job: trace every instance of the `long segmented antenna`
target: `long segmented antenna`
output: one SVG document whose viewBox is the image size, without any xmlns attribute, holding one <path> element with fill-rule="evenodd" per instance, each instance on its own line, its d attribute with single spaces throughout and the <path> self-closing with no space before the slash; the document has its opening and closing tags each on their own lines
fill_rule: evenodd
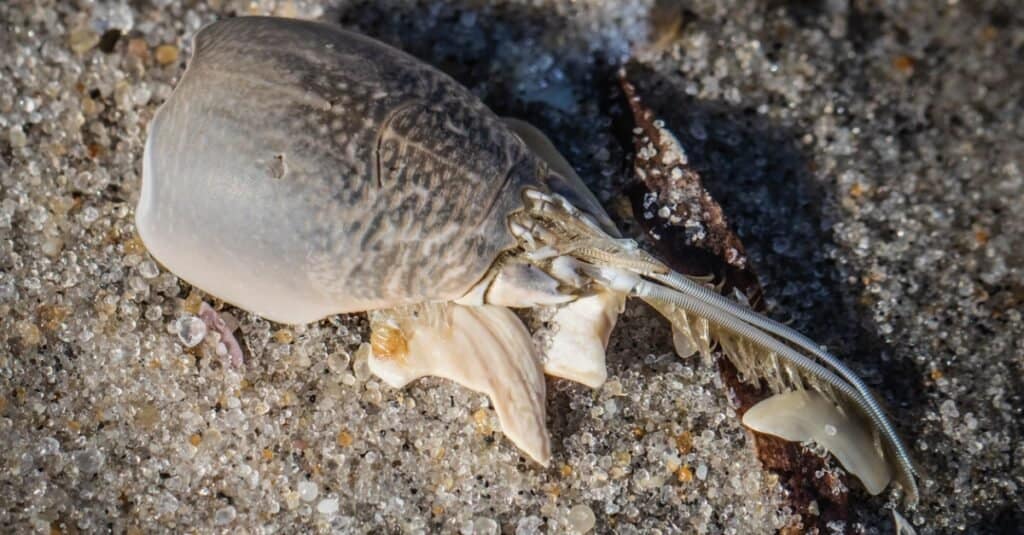
<svg viewBox="0 0 1024 535">
<path fill-rule="evenodd" d="M 718 326 L 767 349 L 808 375 L 823 381 L 852 402 L 866 415 L 880 432 L 886 447 L 895 458 L 901 475 L 900 479 L 911 505 L 918 501 L 918 490 L 914 477 L 917 473 L 905 447 L 875 398 L 863 381 L 836 357 L 793 329 L 744 307 L 672 270 L 628 240 L 615 239 L 580 217 L 580 212 L 563 198 L 529 189 L 523 196 L 538 217 L 553 224 L 570 237 L 567 243 L 586 246 L 576 248 L 571 246 L 562 252 L 598 266 L 607 266 L 620 273 L 624 270 L 634 274 L 635 279 L 626 282 L 631 295 L 672 305 L 713 322 Z M 612 284 L 620 289 L 624 288 L 622 276 L 615 276 L 615 280 L 602 281 L 601 269 L 592 273 L 599 282 Z M 791 343 L 824 362 L 831 370 L 783 342 Z"/>
<path fill-rule="evenodd" d="M 643 280 L 632 289 L 632 295 L 665 302 L 679 307 L 688 312 L 707 319 L 717 325 L 759 345 L 773 352 L 802 371 L 826 383 L 854 403 L 882 433 L 885 442 L 896 458 L 899 469 L 903 475 L 900 479 L 905 488 L 910 503 L 917 503 L 918 491 L 914 477 L 916 473 L 901 440 L 871 394 L 864 395 L 857 384 L 866 389 L 862 381 L 833 356 L 826 354 L 832 359 L 829 363 L 839 375 L 783 343 L 767 332 L 745 321 L 752 314 L 767 323 L 772 321 L 746 309 L 747 314 L 742 317 L 718 306 L 716 302 Z M 851 375 L 856 381 L 848 380 Z"/>
</svg>

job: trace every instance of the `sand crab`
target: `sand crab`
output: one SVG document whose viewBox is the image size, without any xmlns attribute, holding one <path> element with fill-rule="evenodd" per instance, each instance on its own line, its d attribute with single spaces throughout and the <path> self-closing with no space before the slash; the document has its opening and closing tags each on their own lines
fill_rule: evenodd
<svg viewBox="0 0 1024 535">
<path fill-rule="evenodd" d="M 465 88 L 433 67 L 373 39 L 321 23 L 248 16 L 214 23 L 196 34 L 192 60 L 174 92 L 151 122 L 145 151 L 142 190 L 136 214 L 138 232 L 153 256 L 188 282 L 229 303 L 281 323 L 302 324 L 340 313 L 368 311 L 372 328 L 370 370 L 395 388 L 426 375 L 444 377 L 489 395 L 506 436 L 528 456 L 546 466 L 551 456 L 545 421 L 545 373 L 597 387 L 605 380 L 605 346 L 626 298 L 637 297 L 650 303 L 670 321 L 680 339 L 694 347 L 719 341 L 739 367 L 770 380 L 780 393 L 746 413 L 746 425 L 793 440 L 813 439 L 830 449 L 874 494 L 885 488 L 895 472 L 911 501 L 917 500 L 914 470 L 904 445 L 865 384 L 837 359 L 804 336 L 673 270 L 620 234 L 596 198 L 540 131 L 521 121 L 499 118 Z M 550 307 L 556 327 L 540 349 L 512 308 Z M 809 388 L 786 392 L 792 383 Z"/>
</svg>

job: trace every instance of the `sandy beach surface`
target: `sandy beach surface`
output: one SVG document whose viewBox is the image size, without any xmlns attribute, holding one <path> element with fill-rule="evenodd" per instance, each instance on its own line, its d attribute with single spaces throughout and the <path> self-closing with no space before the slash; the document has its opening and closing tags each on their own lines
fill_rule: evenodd
<svg viewBox="0 0 1024 535">
<path fill-rule="evenodd" d="M 794 522 L 778 478 L 762 470 L 716 368 L 674 356 L 669 326 L 645 305 L 630 302 L 609 344 L 609 381 L 598 390 L 550 379 L 547 403 L 554 458 L 546 470 L 530 462 L 503 437 L 488 398 L 439 379 L 424 379 L 398 391 L 370 375 L 361 345 L 369 337 L 365 315 L 340 316 L 302 327 L 284 327 L 228 306 L 247 354 L 244 366 L 232 367 L 216 354 L 212 337 L 187 349 L 187 332 L 201 300 L 216 303 L 156 264 L 137 237 L 133 223 L 147 123 L 179 79 L 191 51 L 191 36 L 204 24 L 229 16 L 264 14 L 324 20 L 359 30 L 399 47 L 449 72 L 499 113 L 527 119 L 545 131 L 607 207 L 619 204 L 630 177 L 629 152 L 613 133 L 614 71 L 630 57 L 645 67 L 634 81 L 652 109 L 678 137 L 745 245 L 765 290 L 768 311 L 842 356 L 879 394 L 924 472 L 919 508 L 908 511 L 890 491 L 872 498 L 853 480 L 847 520 L 826 527 L 837 532 L 892 533 L 894 507 L 921 533 L 1013 533 L 1024 525 L 1024 112 L 1024 17 L 1015 2 L 845 1 L 798 2 L 595 0 L 313 2 L 304 0 L 7 0 L 0 2 L 0 531 L 11 533 L 262 533 L 306 531 L 356 533 L 772 533 Z"/>
</svg>

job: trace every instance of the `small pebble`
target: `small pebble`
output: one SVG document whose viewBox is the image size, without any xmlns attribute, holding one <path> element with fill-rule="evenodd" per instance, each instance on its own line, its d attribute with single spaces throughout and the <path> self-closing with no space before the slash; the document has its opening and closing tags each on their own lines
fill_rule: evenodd
<svg viewBox="0 0 1024 535">
<path fill-rule="evenodd" d="M 695 474 L 698 479 L 703 481 L 707 478 L 708 474 L 708 467 L 704 464 L 700 464 L 697 468 Z"/>
<path fill-rule="evenodd" d="M 190 348 L 197 346 L 205 337 L 207 333 L 207 325 L 199 318 L 191 315 L 187 315 L 178 319 L 175 323 L 175 330 L 179 339 L 185 347 Z"/>
<path fill-rule="evenodd" d="M 173 45 L 165 44 L 157 47 L 155 53 L 155 60 L 161 65 L 165 66 L 177 62 L 179 55 L 179 49 Z"/>
<path fill-rule="evenodd" d="M 362 343 L 356 352 L 352 367 L 353 367 L 353 372 L 357 381 L 364 382 L 371 376 L 368 360 L 371 352 L 370 344 L 366 343 Z"/>
<path fill-rule="evenodd" d="M 301 481 L 297 486 L 297 490 L 300 498 L 306 502 L 311 502 L 315 500 L 319 493 L 319 489 L 316 483 L 308 481 Z"/>
<path fill-rule="evenodd" d="M 592 509 L 586 505 L 581 504 L 571 507 L 568 516 L 568 522 L 570 527 L 575 533 L 582 534 L 587 533 L 593 529 L 596 523 L 596 518 Z"/>
<path fill-rule="evenodd" d="M 320 514 L 327 515 L 333 515 L 338 511 L 339 507 L 339 501 L 336 497 L 334 498 L 326 498 L 320 501 L 317 505 L 317 510 Z"/>
<path fill-rule="evenodd" d="M 545 522 L 542 519 L 536 516 L 528 516 L 526 517 L 520 518 L 516 525 L 515 531 L 515 535 L 535 535 L 541 533 L 541 528 Z"/>
<path fill-rule="evenodd" d="M 100 41 L 100 35 L 89 28 L 79 28 L 71 31 L 69 38 L 69 44 L 72 50 L 77 54 L 83 54 L 87 52 L 98 45 Z"/>
<path fill-rule="evenodd" d="M 74 454 L 74 459 L 78 466 L 79 470 L 86 474 L 94 474 L 100 471 L 105 462 L 105 456 L 101 452 L 94 448 L 91 448 L 79 451 Z"/>
<path fill-rule="evenodd" d="M 160 273 L 159 269 L 154 261 L 150 260 L 145 260 L 139 264 L 137 268 L 140 274 L 143 278 L 150 279 L 157 277 Z"/>
<path fill-rule="evenodd" d="M 10 127 L 8 131 L 8 138 L 10 145 L 14 148 L 21 148 L 27 145 L 27 137 L 21 126 L 16 125 Z"/>
<path fill-rule="evenodd" d="M 237 514 L 236 509 L 232 506 L 227 506 L 216 511 L 214 518 L 214 523 L 221 526 L 229 524 L 235 519 Z"/>
<path fill-rule="evenodd" d="M 149 48 L 144 38 L 133 38 L 128 41 L 128 52 L 132 55 L 141 59 L 146 59 L 149 55 Z"/>
<path fill-rule="evenodd" d="M 499 532 L 499 525 L 494 519 L 484 517 L 482 518 L 477 518 L 473 523 L 473 530 L 474 535 L 497 535 Z"/>
</svg>

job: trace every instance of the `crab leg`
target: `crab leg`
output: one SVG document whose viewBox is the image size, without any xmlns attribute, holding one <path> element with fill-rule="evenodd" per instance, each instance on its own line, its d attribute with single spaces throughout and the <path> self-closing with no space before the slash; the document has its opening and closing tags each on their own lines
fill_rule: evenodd
<svg viewBox="0 0 1024 535">
<path fill-rule="evenodd" d="M 550 441 L 546 426 L 546 387 L 540 363 L 533 348 L 531 336 L 519 318 L 507 308 L 495 306 L 469 306 L 450 304 L 438 306 L 441 314 L 376 312 L 371 355 L 369 361 L 370 370 L 391 386 L 398 389 L 423 376 L 442 377 L 489 396 L 505 435 L 532 459 L 546 466 L 550 459 Z"/>
<path fill-rule="evenodd" d="M 884 415 L 880 411 L 873 411 L 871 406 L 857 388 L 835 373 L 781 342 L 769 334 L 745 322 L 739 317 L 716 306 L 711 302 L 644 280 L 636 285 L 630 293 L 635 296 L 677 306 L 692 314 L 705 318 L 716 325 L 766 349 L 808 375 L 822 381 L 856 405 L 882 433 L 887 446 L 895 452 L 896 461 L 901 474 L 901 481 L 907 493 L 909 502 L 916 503 L 918 496 L 918 491 L 914 478 L 914 471 L 901 441 Z"/>
<path fill-rule="evenodd" d="M 856 389 L 865 405 L 868 413 L 886 436 L 895 451 L 901 465 L 910 474 L 916 474 L 908 453 L 876 400 L 862 379 L 851 370 L 836 357 L 824 350 L 817 344 L 799 332 L 785 325 L 753 311 L 674 272 L 670 272 L 666 275 L 652 275 L 651 278 L 668 285 L 677 290 L 692 296 L 735 316 L 753 327 L 758 328 L 793 344 L 809 352 L 827 364 Z"/>
<path fill-rule="evenodd" d="M 814 391 L 805 390 L 788 392 L 770 397 L 753 406 L 743 416 L 742 422 L 750 428 L 775 435 L 792 442 L 804 442 L 812 440 L 832 453 L 841 464 L 857 477 L 871 494 L 878 494 L 885 488 L 892 476 L 890 467 L 880 455 L 874 444 L 872 433 L 849 415 L 844 413 L 826 397 Z"/>
<path fill-rule="evenodd" d="M 604 383 L 607 376 L 605 360 L 605 351 L 611 332 L 626 300 L 622 294 L 604 290 L 589 296 L 583 297 L 558 309 L 552 319 L 557 329 L 545 354 L 544 370 L 547 374 L 571 380 L 593 388 L 598 388 Z"/>
</svg>

